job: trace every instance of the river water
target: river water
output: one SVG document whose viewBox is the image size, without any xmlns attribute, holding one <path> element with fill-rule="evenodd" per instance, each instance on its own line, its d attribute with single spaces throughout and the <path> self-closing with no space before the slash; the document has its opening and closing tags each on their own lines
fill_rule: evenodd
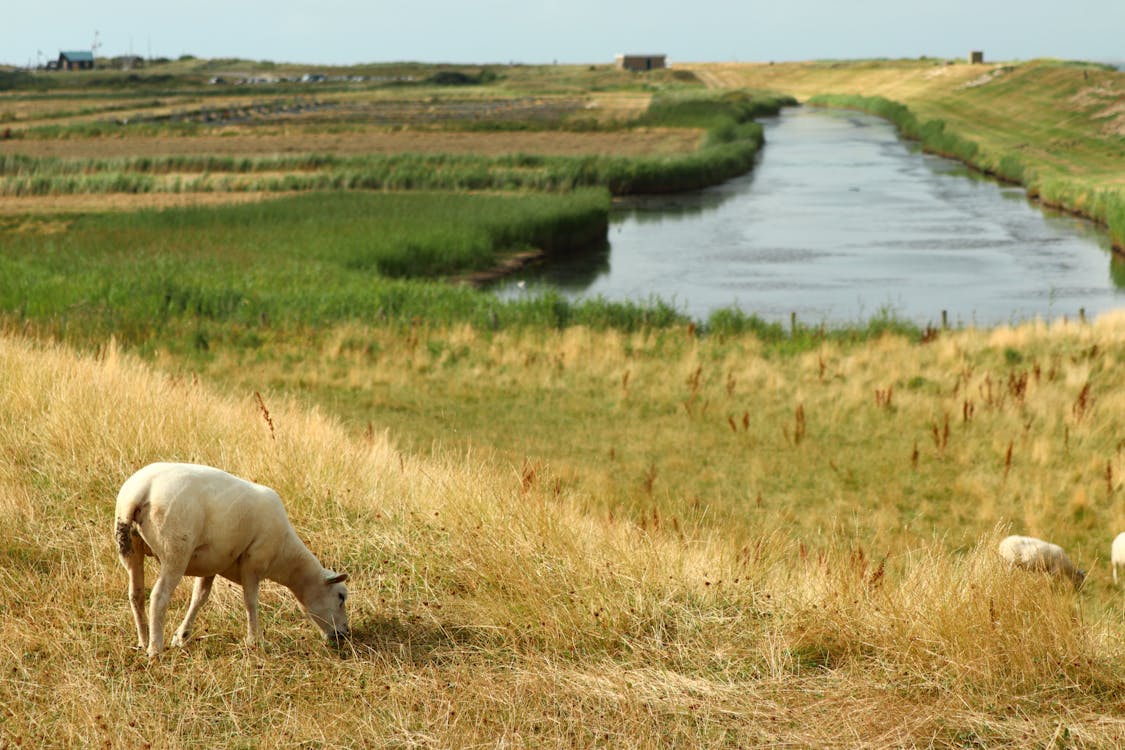
<svg viewBox="0 0 1125 750">
<path fill-rule="evenodd" d="M 884 311 L 922 325 L 939 323 L 944 310 L 951 324 L 988 326 L 1037 318 L 1078 317 L 1125 305 L 1125 264 L 1110 252 L 1108 236 L 1091 222 L 1044 210 L 1029 201 L 1022 188 L 1002 185 L 977 175 L 959 163 L 926 154 L 900 139 L 887 122 L 858 112 L 801 107 L 763 121 L 767 143 L 753 172 L 717 187 L 685 195 L 629 199 L 613 208 L 607 247 L 575 259 L 532 267 L 494 287 L 502 297 L 530 294 L 549 286 L 573 298 L 599 296 L 612 300 L 645 301 L 657 296 L 700 321 L 719 308 L 734 306 L 769 320 L 788 322 L 793 313 L 805 324 L 859 324 Z"/>
</svg>

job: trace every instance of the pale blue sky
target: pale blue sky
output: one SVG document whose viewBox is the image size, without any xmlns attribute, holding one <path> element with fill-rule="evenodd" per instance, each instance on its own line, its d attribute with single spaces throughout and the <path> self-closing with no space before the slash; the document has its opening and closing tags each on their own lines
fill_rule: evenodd
<svg viewBox="0 0 1125 750">
<path fill-rule="evenodd" d="M 392 3 L 381 0 L 199 0 L 189 3 L 130 0 L 7 1 L 0 22 L 0 62 L 21 65 L 56 56 L 60 49 L 89 49 L 97 29 L 103 55 L 133 54 L 161 56 L 237 57 L 284 62 L 335 64 L 385 61 L 575 63 L 609 62 L 617 52 L 666 53 L 671 62 L 876 57 L 963 56 L 971 49 L 983 49 L 990 60 L 1042 57 L 1094 60 L 1125 60 L 1125 0 L 940 0 L 921 3 L 904 0 L 648 0 L 401 0 Z"/>
</svg>

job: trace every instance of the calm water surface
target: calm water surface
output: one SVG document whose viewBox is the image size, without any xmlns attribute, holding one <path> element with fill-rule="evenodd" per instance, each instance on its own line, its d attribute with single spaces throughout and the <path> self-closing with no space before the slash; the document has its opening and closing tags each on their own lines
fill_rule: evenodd
<svg viewBox="0 0 1125 750">
<path fill-rule="evenodd" d="M 1024 191 L 975 176 L 959 163 L 924 154 L 901 141 L 887 122 L 850 111 L 795 108 L 765 122 L 767 144 L 753 173 L 718 187 L 684 196 L 630 200 L 613 210 L 608 247 L 573 261 L 540 266 L 499 284 L 498 293 L 511 298 L 549 285 L 570 296 L 643 301 L 658 296 L 699 320 L 718 308 L 733 306 L 771 320 L 788 321 L 791 312 L 807 323 L 857 323 L 885 310 L 922 324 L 939 322 L 944 309 L 953 324 L 991 325 L 1035 318 L 1075 317 L 1083 309 L 1089 315 L 1125 304 L 1125 266 L 1111 254 L 1107 235 L 1090 222 L 1042 210 L 1027 200 Z"/>
</svg>

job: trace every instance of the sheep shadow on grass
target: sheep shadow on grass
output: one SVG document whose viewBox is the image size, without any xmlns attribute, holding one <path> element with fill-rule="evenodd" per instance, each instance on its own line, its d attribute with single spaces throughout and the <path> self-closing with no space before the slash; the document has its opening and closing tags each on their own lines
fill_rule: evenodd
<svg viewBox="0 0 1125 750">
<path fill-rule="evenodd" d="M 369 618 L 361 622 L 353 622 L 350 636 L 330 643 L 342 658 L 360 660 L 374 656 L 382 658 L 392 657 L 414 664 L 428 663 L 452 652 L 477 651 L 494 648 L 503 639 L 499 630 L 424 622 L 418 618 L 390 616 Z"/>
</svg>

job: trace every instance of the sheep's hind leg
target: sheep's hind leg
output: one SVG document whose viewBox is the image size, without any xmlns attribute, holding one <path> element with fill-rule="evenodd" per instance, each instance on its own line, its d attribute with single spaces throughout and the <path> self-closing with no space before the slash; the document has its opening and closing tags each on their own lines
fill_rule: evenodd
<svg viewBox="0 0 1125 750">
<path fill-rule="evenodd" d="M 182 647 L 189 638 L 194 621 L 201 607 L 205 604 L 209 597 L 215 576 L 195 577 L 191 601 L 184 619 L 182 623 L 175 633 L 171 643 L 172 647 Z"/>
<path fill-rule="evenodd" d="M 144 589 L 144 554 L 143 543 L 138 536 L 133 535 L 132 543 L 127 552 L 120 555 L 120 559 L 128 574 L 128 596 L 134 618 L 138 640 L 137 649 L 144 650 L 149 646 L 149 630 L 145 612 Z"/>
<path fill-rule="evenodd" d="M 169 603 L 172 593 L 183 577 L 183 571 L 170 572 L 171 568 L 167 561 L 162 564 L 158 577 L 150 595 L 150 607 L 149 611 L 150 629 L 150 635 L 148 653 L 150 657 L 155 657 L 163 651 L 164 645 L 164 635 L 163 631 Z"/>
</svg>

